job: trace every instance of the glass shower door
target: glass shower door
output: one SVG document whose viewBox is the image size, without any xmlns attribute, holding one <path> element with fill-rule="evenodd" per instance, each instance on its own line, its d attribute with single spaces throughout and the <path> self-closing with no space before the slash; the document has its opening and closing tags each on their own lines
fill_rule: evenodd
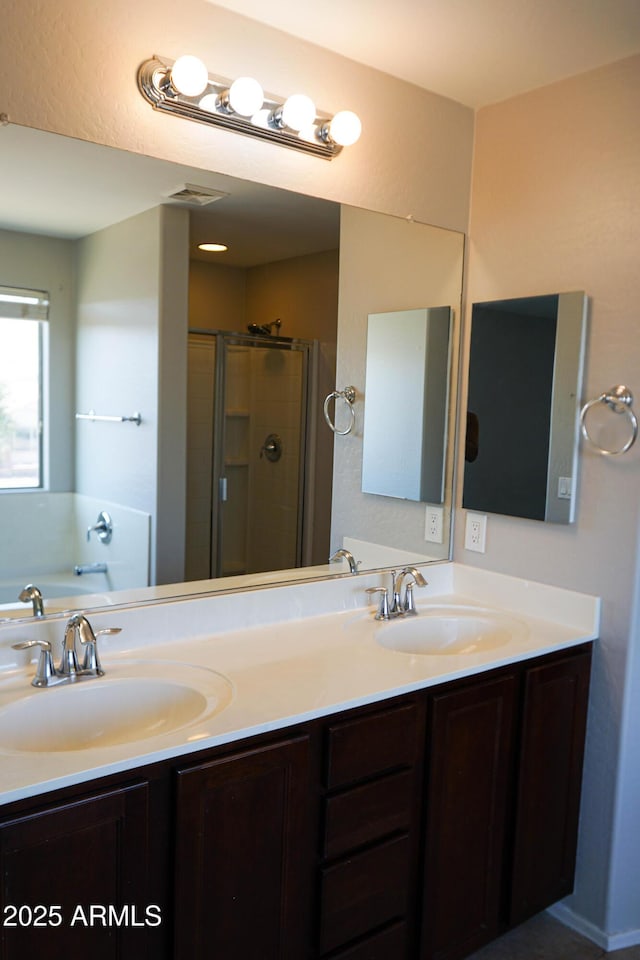
<svg viewBox="0 0 640 960">
<path fill-rule="evenodd" d="M 218 515 L 218 576 L 292 568 L 301 565 L 302 522 L 307 394 L 306 345 L 267 343 L 246 338 L 225 337 L 223 348 L 223 410 L 221 431 L 220 496 Z"/>
</svg>

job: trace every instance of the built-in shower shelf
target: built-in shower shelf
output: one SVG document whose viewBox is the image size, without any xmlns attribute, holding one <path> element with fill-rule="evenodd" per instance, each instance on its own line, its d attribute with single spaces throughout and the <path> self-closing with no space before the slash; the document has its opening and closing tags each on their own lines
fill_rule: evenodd
<svg viewBox="0 0 640 960">
<path fill-rule="evenodd" d="M 249 410 L 239 409 L 229 409 L 225 411 L 225 417 L 232 418 L 249 418 L 250 414 Z"/>
</svg>

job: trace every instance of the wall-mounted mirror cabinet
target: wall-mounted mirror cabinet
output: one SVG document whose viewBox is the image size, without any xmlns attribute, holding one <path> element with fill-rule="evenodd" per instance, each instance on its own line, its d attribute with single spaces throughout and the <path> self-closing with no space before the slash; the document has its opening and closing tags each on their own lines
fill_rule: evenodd
<svg viewBox="0 0 640 960">
<path fill-rule="evenodd" d="M 583 291 L 473 304 L 472 317 L 464 476 L 463 506 L 468 509 L 559 523 L 572 523 L 575 516 L 578 463 L 579 409 L 586 337 L 587 299 Z"/>
<path fill-rule="evenodd" d="M 440 504 L 444 501 L 449 386 L 451 310 L 449 306 L 369 314 L 367 331 L 365 401 L 362 480 L 362 492 L 404 499 Z"/>
</svg>

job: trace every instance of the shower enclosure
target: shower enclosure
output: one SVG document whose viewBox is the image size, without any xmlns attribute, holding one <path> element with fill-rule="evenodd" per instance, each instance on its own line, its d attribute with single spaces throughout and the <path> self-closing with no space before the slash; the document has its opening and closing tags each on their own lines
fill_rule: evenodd
<svg viewBox="0 0 640 960">
<path fill-rule="evenodd" d="M 304 564 L 310 551 L 313 441 L 315 418 L 312 402 L 317 350 L 315 342 L 263 335 L 229 333 L 224 331 L 190 331 L 189 336 L 186 579 L 191 580 L 293 568 Z"/>
</svg>

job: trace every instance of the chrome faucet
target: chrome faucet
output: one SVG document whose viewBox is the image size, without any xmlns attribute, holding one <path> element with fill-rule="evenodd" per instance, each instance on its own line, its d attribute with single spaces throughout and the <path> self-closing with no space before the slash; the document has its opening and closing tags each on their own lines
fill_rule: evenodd
<svg viewBox="0 0 640 960">
<path fill-rule="evenodd" d="M 422 587 L 427 585 L 427 582 L 419 571 L 414 566 L 407 566 L 396 576 L 394 570 L 393 575 L 393 599 L 391 611 L 401 615 L 407 614 L 412 615 L 416 615 L 417 611 L 414 600 L 413 589 L 415 585 Z M 405 594 L 403 599 L 401 599 L 401 591 L 403 582 L 405 577 L 413 578 L 407 582 L 405 589 Z"/>
<path fill-rule="evenodd" d="M 67 623 L 65 628 L 60 666 L 56 669 L 53 663 L 50 642 L 43 640 L 29 640 L 14 644 L 12 649 L 21 650 L 36 647 L 40 647 L 40 654 L 35 676 L 31 684 L 37 687 L 46 687 L 64 683 L 74 682 L 104 675 L 99 659 L 97 647 L 97 637 L 103 635 L 113 635 L 121 632 L 121 628 L 106 628 L 94 632 L 87 618 L 82 614 L 75 614 Z M 80 648 L 84 648 L 82 668 L 78 662 Z"/>
<path fill-rule="evenodd" d="M 329 558 L 329 563 L 335 562 L 343 558 L 348 561 L 350 573 L 356 575 L 359 573 L 358 569 L 359 561 L 355 560 L 352 553 L 349 550 L 342 548 L 335 551 Z"/>
<path fill-rule="evenodd" d="M 27 584 L 19 594 L 18 599 L 20 602 L 27 603 L 31 602 L 33 606 L 33 616 L 40 617 L 44 616 L 44 609 L 42 593 L 38 587 L 33 584 Z"/>
<path fill-rule="evenodd" d="M 387 587 L 379 587 L 367 588 L 366 593 L 370 595 L 380 594 L 378 609 L 374 617 L 377 620 L 388 620 L 400 616 L 417 614 L 413 593 L 414 585 L 426 586 L 427 582 L 419 571 L 414 566 L 407 566 L 398 575 L 395 570 L 391 570 L 391 580 L 392 600 L 389 604 L 389 593 Z M 402 587 L 405 577 L 413 578 L 406 583 L 404 599 L 401 595 Z"/>
</svg>

